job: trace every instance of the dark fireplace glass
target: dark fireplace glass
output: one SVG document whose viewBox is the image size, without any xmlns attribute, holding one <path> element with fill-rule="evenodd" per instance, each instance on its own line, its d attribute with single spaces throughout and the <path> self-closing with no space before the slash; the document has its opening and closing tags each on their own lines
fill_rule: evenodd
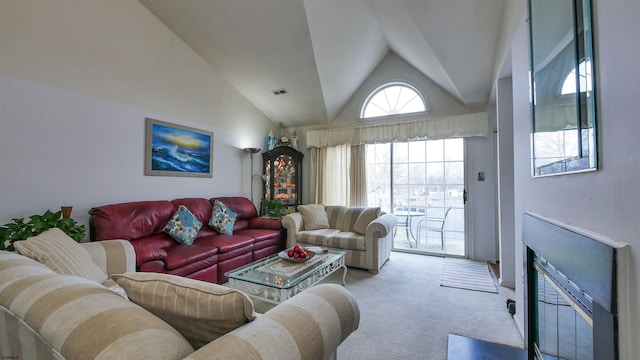
<svg viewBox="0 0 640 360">
<path fill-rule="evenodd" d="M 535 318 L 537 331 L 534 341 L 536 349 L 536 358 L 542 360 L 556 359 L 577 360 L 593 360 L 593 332 L 591 311 L 578 300 L 565 288 L 554 280 L 552 266 L 543 266 L 537 261 L 534 266 L 536 270 L 535 287 L 536 300 Z"/>
<path fill-rule="evenodd" d="M 526 328 L 528 359 L 600 359 L 615 360 L 619 358 L 618 349 L 618 323 L 617 288 L 618 248 L 587 236 L 583 232 L 561 226 L 557 224 L 526 213 L 523 218 L 523 240 L 526 252 L 525 264 L 526 268 L 525 287 Z"/>
</svg>

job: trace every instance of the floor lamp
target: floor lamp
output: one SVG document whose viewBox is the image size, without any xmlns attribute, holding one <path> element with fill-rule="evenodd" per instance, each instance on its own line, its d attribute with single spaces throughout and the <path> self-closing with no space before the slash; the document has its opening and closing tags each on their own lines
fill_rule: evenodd
<svg viewBox="0 0 640 360">
<path fill-rule="evenodd" d="M 251 202 L 255 201 L 254 200 L 253 193 L 254 192 L 253 187 L 253 176 L 254 178 L 253 171 L 253 164 L 254 154 L 259 152 L 262 150 L 259 148 L 244 148 L 243 151 L 250 154 L 251 164 L 250 174 L 251 176 L 250 186 L 251 194 Z"/>
</svg>

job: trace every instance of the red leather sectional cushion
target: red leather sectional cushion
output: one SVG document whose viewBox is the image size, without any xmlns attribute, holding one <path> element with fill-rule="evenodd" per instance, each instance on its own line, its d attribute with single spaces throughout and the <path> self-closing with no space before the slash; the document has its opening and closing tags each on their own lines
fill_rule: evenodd
<svg viewBox="0 0 640 360">
<path fill-rule="evenodd" d="M 250 250 L 248 253 L 240 254 L 234 256 L 234 257 L 224 260 L 220 259 L 217 265 L 218 265 L 217 283 L 220 284 L 225 283 L 228 279 L 224 274 L 229 271 L 248 264 L 252 262 L 253 258 L 253 254 Z"/>
<path fill-rule="evenodd" d="M 190 274 L 186 275 L 186 277 L 202 281 L 213 283 L 217 283 L 217 264 L 216 264 Z"/>
<path fill-rule="evenodd" d="M 208 258 L 213 257 L 218 253 L 218 249 L 210 246 L 196 245 L 191 245 L 187 246 L 185 245 L 177 244 L 172 246 L 165 248 L 167 255 L 165 259 L 165 267 L 169 270 L 176 269 L 199 261 Z"/>
<path fill-rule="evenodd" d="M 281 218 L 256 217 L 249 220 L 249 228 L 258 229 L 268 229 L 279 230 L 283 228 Z"/>
<path fill-rule="evenodd" d="M 155 260 L 159 260 L 164 259 L 167 255 L 166 251 L 160 248 L 146 247 L 135 248 L 136 257 L 136 261 L 137 267 L 144 263 L 150 261 Z"/>
<path fill-rule="evenodd" d="M 218 260 L 217 254 L 213 256 L 191 263 L 179 268 L 171 270 L 166 270 L 166 273 L 174 275 L 181 276 L 191 277 L 190 275 L 196 272 L 202 271 L 204 269 L 217 268 Z"/>
<path fill-rule="evenodd" d="M 240 258 L 246 258 L 247 254 L 250 262 L 251 262 L 254 245 L 252 244 L 241 248 L 237 248 L 231 251 L 224 253 L 219 253 L 218 258 L 218 264 L 237 257 Z"/>
<path fill-rule="evenodd" d="M 165 263 L 161 260 L 152 260 L 154 261 L 149 261 L 144 263 L 139 267 L 139 271 L 144 272 L 155 272 L 162 273 L 166 272 L 164 264 Z"/>
<path fill-rule="evenodd" d="M 170 201 L 176 209 L 181 205 L 186 206 L 196 217 L 200 221 L 204 224 L 208 224 L 211 217 L 212 211 L 212 205 L 207 199 L 203 198 L 182 198 Z"/>
<path fill-rule="evenodd" d="M 109 205 L 93 208 L 89 211 L 93 224 L 94 233 L 92 235 L 92 240 L 121 239 L 131 240 L 148 236 L 154 234 L 161 233 L 163 228 L 174 213 L 176 209 L 170 201 L 150 201 L 132 202 Z"/>
<path fill-rule="evenodd" d="M 280 239 L 269 238 L 261 241 L 256 241 L 254 245 L 254 254 L 259 250 L 270 247 L 275 246 L 280 247 L 283 242 L 284 244 L 284 241 L 280 241 Z M 279 251 L 277 251 L 273 253 L 277 253 Z"/>
<path fill-rule="evenodd" d="M 139 239 L 131 240 L 130 241 L 134 248 L 136 255 L 136 262 L 137 266 L 141 266 L 143 263 L 155 260 L 161 260 L 166 257 L 166 253 L 163 248 L 176 244 L 177 242 L 169 236 L 163 233 Z"/>
<path fill-rule="evenodd" d="M 241 230 L 233 235 L 238 235 L 255 238 L 257 242 L 263 241 L 269 239 L 273 239 L 280 240 L 280 231 L 276 230 L 264 229 L 244 229 L 246 230 Z"/>
<path fill-rule="evenodd" d="M 249 226 L 249 221 L 245 220 L 236 220 L 234 224 L 234 230 L 233 228 L 234 234 L 238 231 L 240 230 L 247 229 Z"/>
<path fill-rule="evenodd" d="M 212 198 L 209 200 L 211 204 L 214 204 L 216 199 L 223 202 L 226 206 L 237 214 L 237 220 L 244 220 L 252 218 L 258 216 L 257 211 L 254 205 L 248 198 L 242 197 L 218 197 L 216 198 Z"/>
<path fill-rule="evenodd" d="M 254 249 L 253 256 L 253 261 L 256 261 L 271 255 L 276 254 L 278 253 L 280 249 L 280 245 L 273 245 L 260 249 Z"/>
<path fill-rule="evenodd" d="M 204 223 L 203 224 L 203 225 L 198 232 L 197 237 L 198 238 L 212 236 L 216 236 L 220 234 L 215 230 L 216 229 L 211 228 L 208 224 Z"/>
<path fill-rule="evenodd" d="M 249 247 L 249 251 L 251 251 L 253 245 L 254 239 L 250 237 L 246 236 L 234 235 L 219 235 L 217 236 L 198 238 L 194 241 L 194 244 L 201 245 L 213 246 L 218 248 L 218 255 L 225 253 L 241 248 L 245 247 Z"/>
<path fill-rule="evenodd" d="M 148 272 L 165 273 L 180 276 L 199 278 L 204 281 L 217 282 L 217 261 L 218 263 L 217 255 L 195 262 L 174 270 L 166 270 L 165 263 L 161 260 L 155 260 L 144 263 L 140 266 L 139 271 Z M 207 274 L 212 275 L 205 278 L 200 276 L 196 277 L 196 274 Z"/>
<path fill-rule="evenodd" d="M 153 248 L 164 248 L 178 243 L 166 233 L 159 233 L 161 234 L 156 234 L 142 238 L 131 240 L 130 241 L 136 250 L 136 252 L 138 248 L 148 247 Z"/>
</svg>

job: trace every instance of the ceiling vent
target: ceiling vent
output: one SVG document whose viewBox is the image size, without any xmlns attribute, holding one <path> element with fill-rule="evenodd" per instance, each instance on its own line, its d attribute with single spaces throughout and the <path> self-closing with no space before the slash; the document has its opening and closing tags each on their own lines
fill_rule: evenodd
<svg viewBox="0 0 640 360">
<path fill-rule="evenodd" d="M 288 94 L 288 91 L 286 89 L 282 88 L 280 89 L 274 90 L 272 91 L 274 95 L 278 96 L 281 95 Z"/>
</svg>

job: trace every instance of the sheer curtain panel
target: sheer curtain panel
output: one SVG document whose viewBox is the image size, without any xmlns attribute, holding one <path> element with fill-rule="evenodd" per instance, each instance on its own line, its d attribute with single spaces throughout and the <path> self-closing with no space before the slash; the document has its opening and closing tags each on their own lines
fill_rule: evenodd
<svg viewBox="0 0 640 360">
<path fill-rule="evenodd" d="M 342 145 L 338 146 L 323 148 L 326 152 L 324 171 L 324 177 L 322 185 L 322 190 L 323 194 L 322 203 L 326 205 L 338 205 L 349 206 L 351 197 L 350 190 L 351 146 L 347 145 Z"/>
<path fill-rule="evenodd" d="M 349 206 L 367 206 L 367 192 L 366 161 L 366 145 L 359 145 L 357 146 L 351 146 L 350 182 L 351 194 Z"/>
</svg>

